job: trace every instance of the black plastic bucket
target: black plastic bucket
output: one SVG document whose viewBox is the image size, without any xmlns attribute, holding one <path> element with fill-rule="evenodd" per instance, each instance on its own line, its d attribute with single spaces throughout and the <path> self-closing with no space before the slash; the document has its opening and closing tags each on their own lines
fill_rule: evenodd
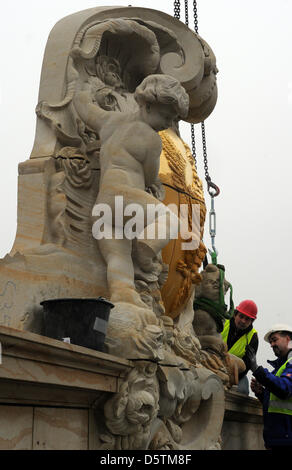
<svg viewBox="0 0 292 470">
<path fill-rule="evenodd" d="M 45 300 L 41 302 L 44 310 L 44 322 L 45 328 L 44 335 L 62 341 L 66 338 L 70 338 L 70 343 L 82 346 L 99 351 L 104 351 L 104 343 L 106 335 L 107 327 L 110 311 L 114 305 L 105 299 L 101 297 L 99 298 L 65 298 Z"/>
</svg>

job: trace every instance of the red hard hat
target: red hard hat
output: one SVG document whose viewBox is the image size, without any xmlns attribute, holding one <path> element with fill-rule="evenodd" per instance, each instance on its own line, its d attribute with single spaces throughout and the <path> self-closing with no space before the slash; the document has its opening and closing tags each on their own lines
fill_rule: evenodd
<svg viewBox="0 0 292 470">
<path fill-rule="evenodd" d="M 236 310 L 245 315 L 253 319 L 256 319 L 257 315 L 257 310 L 258 312 L 257 305 L 251 300 L 245 300 L 241 302 L 240 303 L 236 308 Z"/>
</svg>

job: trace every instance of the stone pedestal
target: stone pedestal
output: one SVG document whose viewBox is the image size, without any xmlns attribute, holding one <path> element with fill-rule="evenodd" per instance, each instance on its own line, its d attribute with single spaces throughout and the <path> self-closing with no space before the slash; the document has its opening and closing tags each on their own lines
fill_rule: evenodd
<svg viewBox="0 0 292 470">
<path fill-rule="evenodd" d="M 31 333 L 20 331 L 5 327 L 0 327 L 0 340 L 2 348 L 2 362 L 0 366 L 0 450 L 85 450 L 98 448 L 98 410 L 102 408 L 102 404 L 109 396 L 118 391 L 120 382 L 133 366 L 126 360 L 85 348 L 65 343 Z"/>
<path fill-rule="evenodd" d="M 126 377 L 134 368 L 134 364 L 130 361 L 78 346 L 61 342 L 25 331 L 21 331 L 1 326 L 0 331 L 0 340 L 2 352 L 2 359 L 0 367 L 0 450 L 92 450 L 99 449 L 101 444 L 100 437 L 104 432 L 104 421 L 103 412 L 104 404 L 119 391 Z M 257 400 L 234 392 L 226 392 L 225 397 L 225 417 L 222 429 L 222 450 L 263 449 L 261 419 L 261 408 Z M 205 424 L 197 422 L 200 429 Z M 194 436 L 197 429 L 193 429 Z"/>
<path fill-rule="evenodd" d="M 225 393 L 225 413 L 221 436 L 222 436 L 222 450 L 264 450 L 264 444 L 262 435 L 263 427 L 262 407 L 259 401 L 255 398 L 244 395 L 237 392 L 230 391 Z"/>
</svg>

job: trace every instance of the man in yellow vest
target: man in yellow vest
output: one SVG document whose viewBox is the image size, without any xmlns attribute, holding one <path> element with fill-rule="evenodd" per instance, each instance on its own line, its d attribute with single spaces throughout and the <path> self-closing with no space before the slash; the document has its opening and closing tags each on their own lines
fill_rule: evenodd
<svg viewBox="0 0 292 470">
<path fill-rule="evenodd" d="M 248 395 L 249 393 L 249 385 L 246 373 L 250 370 L 250 361 L 247 352 L 251 349 L 255 354 L 258 349 L 258 337 L 257 332 L 253 327 L 253 323 L 257 316 L 257 312 L 258 310 L 256 304 L 251 300 L 243 300 L 235 309 L 233 317 L 229 320 L 225 321 L 223 330 L 221 334 L 223 341 L 227 344 L 228 352 L 240 358 L 245 362 L 246 370 L 239 375 L 239 381 L 237 389 L 238 392 Z"/>
<path fill-rule="evenodd" d="M 264 421 L 263 436 L 266 448 L 274 450 L 292 450 L 292 327 L 284 324 L 276 324 L 268 331 L 264 337 L 265 341 L 269 342 L 277 358 L 275 361 L 268 361 L 275 369 L 271 372 L 261 366 L 257 365 L 255 354 L 250 353 L 251 368 L 254 377 L 251 382 L 251 389 L 262 403 Z"/>
</svg>

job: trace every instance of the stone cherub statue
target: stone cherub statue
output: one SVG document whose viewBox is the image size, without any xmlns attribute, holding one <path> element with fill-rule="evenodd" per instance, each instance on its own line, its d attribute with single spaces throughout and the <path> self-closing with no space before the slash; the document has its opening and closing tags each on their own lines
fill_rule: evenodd
<svg viewBox="0 0 292 470">
<path fill-rule="evenodd" d="M 124 215 L 124 208 L 137 203 L 142 209 L 141 223 L 135 253 L 144 270 L 151 271 L 153 265 L 152 260 L 170 240 L 177 235 L 178 224 L 173 222 L 176 216 L 152 194 L 146 191 L 147 188 L 152 188 L 154 195 L 161 185 L 158 175 L 162 145 L 158 131 L 169 128 L 173 121 L 186 116 L 188 112 L 188 96 L 178 81 L 169 75 L 148 75 L 135 91 L 134 97 L 138 104 L 137 110 L 125 112 L 106 111 L 96 102 L 92 102 L 90 86 L 76 93 L 73 100 L 76 111 L 85 124 L 99 135 L 101 144 L 100 155 L 101 174 L 99 191 L 93 213 L 97 217 L 106 206 L 110 208 L 110 215 L 103 220 L 105 227 L 101 236 L 98 222 L 93 227 L 93 236 L 98 239 L 99 247 L 107 266 L 107 277 L 110 299 L 113 303 L 126 302 L 141 307 L 146 306 L 135 289 L 134 278 L 134 268 L 132 259 L 133 239 L 124 232 L 129 217 Z M 116 215 L 116 196 L 123 196 L 122 214 Z M 154 231 L 155 237 L 148 238 L 147 233 L 152 224 Z M 157 237 L 161 225 L 164 230 L 165 237 Z M 154 207 L 153 216 L 149 217 L 148 207 Z M 105 232 L 110 236 L 102 236 Z"/>
<path fill-rule="evenodd" d="M 220 333 L 223 329 L 224 321 L 224 315 L 228 315 L 221 306 L 221 312 L 219 303 L 220 297 L 220 289 L 222 289 L 221 296 L 226 294 L 229 288 L 231 288 L 230 283 L 223 277 L 221 271 L 221 281 L 220 278 L 220 267 L 210 263 L 201 273 L 202 281 L 196 288 L 196 297 L 194 303 L 194 312 L 193 327 L 202 347 L 202 351 L 205 355 L 204 365 L 218 374 L 228 387 L 238 383 L 238 373 L 245 370 L 245 366 L 242 360 L 233 355 L 228 353 L 227 346 L 223 341 Z"/>
<path fill-rule="evenodd" d="M 30 160 L 20 165 L 19 227 L 12 253 L 1 262 L 0 284 L 12 301 L 5 305 L 14 314 L 4 319 L 7 324 L 41 333 L 42 310 L 39 303 L 47 298 L 103 296 L 112 300 L 115 305 L 111 312 L 107 332 L 106 343 L 109 354 L 136 360 L 127 377 L 122 377 L 119 392 L 102 398 L 98 405 L 101 447 L 108 449 L 160 449 L 164 448 L 205 449 L 217 445 L 224 414 L 224 400 L 221 379 L 211 370 L 211 353 L 201 347 L 196 337 L 178 326 L 169 316 L 176 320 L 190 299 L 192 283 L 203 258 L 195 253 L 184 256 L 176 249 L 169 270 L 183 276 L 183 281 L 173 282 L 175 291 L 166 309 L 165 296 L 161 303 L 160 289 L 167 276 L 158 253 L 172 236 L 170 220 L 173 216 L 162 203 L 162 188 L 158 176 L 160 152 L 167 147 L 168 163 L 165 167 L 166 204 L 175 196 L 176 205 L 198 199 L 198 194 L 191 191 L 192 171 L 186 173 L 186 167 L 192 157 L 184 156 L 185 148 L 179 138 L 181 150 L 173 148 L 164 131 L 160 141 L 157 131 L 168 128 L 178 117 L 195 124 L 205 120 L 214 108 L 217 97 L 215 56 L 205 41 L 171 16 L 155 10 L 133 7 L 98 7 L 70 15 L 58 22 L 50 34 L 44 58 L 37 111 L 37 132 Z M 125 205 L 154 206 L 153 217 L 144 218 L 135 239 L 114 236 L 126 230 L 129 216 L 124 213 L 120 220 L 115 218 L 115 200 L 121 196 Z M 100 205 L 110 207 L 109 227 L 114 229 L 112 239 L 95 240 L 92 235 L 92 208 Z M 148 227 L 162 226 L 166 232 L 164 237 L 148 237 Z M 204 198 L 200 197 L 202 211 L 201 228 L 204 224 Z"/>
</svg>

